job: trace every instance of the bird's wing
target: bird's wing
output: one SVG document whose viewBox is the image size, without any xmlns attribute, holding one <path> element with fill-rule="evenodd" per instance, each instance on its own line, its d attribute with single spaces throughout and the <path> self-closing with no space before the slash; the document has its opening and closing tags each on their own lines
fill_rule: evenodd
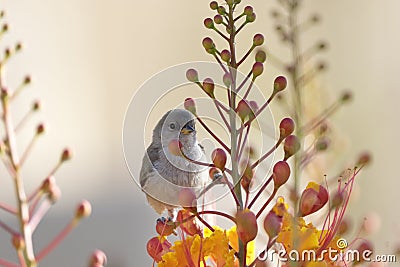
<svg viewBox="0 0 400 267">
<path fill-rule="evenodd" d="M 146 183 L 149 176 L 155 171 L 154 167 L 154 163 L 159 160 L 159 156 L 158 152 L 161 148 L 156 145 L 153 142 L 147 149 L 142 161 L 142 165 L 140 173 L 140 179 L 139 177 L 141 187 L 143 188 Z"/>
</svg>

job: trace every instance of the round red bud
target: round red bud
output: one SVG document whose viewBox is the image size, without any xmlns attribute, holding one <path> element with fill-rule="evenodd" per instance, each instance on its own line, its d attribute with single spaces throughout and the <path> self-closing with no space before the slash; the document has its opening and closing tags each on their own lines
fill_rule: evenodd
<svg viewBox="0 0 400 267">
<path fill-rule="evenodd" d="M 212 10 L 216 10 L 218 7 L 218 3 L 216 1 L 212 1 L 211 3 L 210 1 L 210 7 Z"/>
<path fill-rule="evenodd" d="M 298 139 L 295 135 L 289 135 L 289 136 L 285 138 L 284 145 L 284 150 L 285 154 L 284 159 L 287 159 L 296 153 L 300 148 L 300 143 Z"/>
<path fill-rule="evenodd" d="M 372 158 L 371 154 L 368 152 L 363 152 L 359 157 L 356 165 L 360 166 L 367 165 L 371 162 Z"/>
<path fill-rule="evenodd" d="M 91 212 L 92 212 L 92 208 L 90 202 L 86 200 L 83 200 L 78 206 L 76 210 L 76 212 L 75 217 L 79 219 L 84 218 L 90 216 Z"/>
<path fill-rule="evenodd" d="M 105 266 L 107 261 L 107 259 L 106 254 L 102 251 L 98 249 L 91 254 L 90 265 L 90 267 L 95 266 Z"/>
<path fill-rule="evenodd" d="M 256 46 L 261 46 L 264 42 L 264 36 L 261 34 L 256 34 L 253 38 L 253 45 Z"/>
<path fill-rule="evenodd" d="M 147 252 L 150 256 L 152 258 L 157 262 L 159 262 L 162 260 L 163 248 L 163 247 L 160 241 L 159 237 L 152 237 L 147 243 L 147 247 L 146 245 Z"/>
<path fill-rule="evenodd" d="M 284 118 L 280 123 L 279 127 L 280 129 L 280 137 L 281 139 L 285 138 L 291 134 L 293 133 L 295 126 L 294 121 L 290 118 Z"/>
<path fill-rule="evenodd" d="M 62 153 L 60 159 L 61 162 L 64 162 L 70 160 L 72 158 L 73 154 L 72 150 L 68 148 L 65 148 Z"/>
<path fill-rule="evenodd" d="M 271 210 L 267 215 L 264 220 L 264 228 L 269 237 L 269 242 L 271 242 L 280 232 L 282 228 L 283 224 L 283 220 L 282 216 L 278 216 L 276 213 Z"/>
<path fill-rule="evenodd" d="M 225 49 L 221 51 L 221 55 L 220 55 L 222 60 L 225 62 L 229 62 L 231 58 L 231 53 L 227 50 Z"/>
<path fill-rule="evenodd" d="M 257 52 L 255 56 L 255 61 L 257 62 L 264 63 L 266 60 L 266 52 L 262 50 L 261 50 L 257 51 Z"/>
<path fill-rule="evenodd" d="M 236 219 L 237 229 L 236 227 L 237 234 L 240 240 L 245 244 L 246 244 L 251 241 L 254 240 L 257 235 L 258 231 L 257 219 L 255 214 L 251 211 L 247 209 L 246 210 L 242 210 L 237 212 L 235 217 Z"/>
<path fill-rule="evenodd" d="M 184 101 L 184 108 L 193 114 L 196 114 L 196 104 L 193 98 L 186 98 Z"/>
<path fill-rule="evenodd" d="M 214 23 L 212 19 L 210 18 L 206 18 L 204 21 L 204 26 L 209 29 L 215 28 L 214 27 Z"/>
<path fill-rule="evenodd" d="M 254 78 L 260 76 L 263 72 L 264 68 L 263 63 L 259 62 L 255 62 L 253 65 L 252 69 L 252 73 Z"/>
<path fill-rule="evenodd" d="M 186 72 L 186 78 L 191 82 L 198 82 L 198 72 L 194 69 L 188 69 Z"/>
<path fill-rule="evenodd" d="M 237 106 L 237 107 L 236 111 L 238 115 L 242 121 L 242 123 L 245 119 L 247 117 L 252 113 L 251 109 L 247 100 L 243 99 L 241 100 L 240 100 Z"/>
<path fill-rule="evenodd" d="M 36 129 L 36 134 L 39 135 L 43 134 L 45 131 L 45 125 L 42 123 L 38 125 Z"/>
<path fill-rule="evenodd" d="M 223 6 L 219 6 L 217 9 L 218 14 L 223 15 L 225 15 L 226 14 L 226 10 Z"/>
<path fill-rule="evenodd" d="M 274 83 L 274 92 L 279 92 L 285 89 L 287 85 L 287 79 L 283 76 L 279 76 L 275 78 Z"/>
<path fill-rule="evenodd" d="M 254 22 L 256 18 L 256 14 L 254 13 L 251 14 L 246 16 L 246 22 L 250 23 Z"/>
<path fill-rule="evenodd" d="M 227 156 L 224 150 L 220 148 L 216 148 L 212 153 L 211 157 L 213 162 L 215 166 L 216 167 L 220 169 L 220 170 L 224 170 L 225 168 L 226 163 L 227 159 Z"/>
<path fill-rule="evenodd" d="M 215 98 L 214 94 L 214 90 L 215 86 L 214 81 L 210 78 L 206 78 L 205 80 L 204 78 L 203 85 L 203 89 L 207 95 L 211 97 L 211 98 Z"/>
<path fill-rule="evenodd" d="M 229 88 L 231 86 L 232 82 L 232 77 L 230 73 L 225 73 L 223 76 L 223 82 L 225 85 L 225 86 Z"/>
<path fill-rule="evenodd" d="M 243 13 L 246 15 L 250 15 L 253 14 L 253 7 L 251 6 L 246 6 L 244 9 Z"/>
<path fill-rule="evenodd" d="M 220 24 L 224 21 L 223 20 L 222 16 L 218 14 L 219 15 L 215 15 L 214 17 L 214 21 L 216 24 Z"/>
<path fill-rule="evenodd" d="M 279 161 L 274 165 L 273 170 L 273 176 L 274 184 L 275 188 L 279 188 L 281 186 L 286 183 L 289 178 L 291 171 L 289 166 L 287 162 L 285 161 Z"/>
<path fill-rule="evenodd" d="M 203 47 L 207 50 L 210 49 L 214 48 L 215 45 L 214 44 L 213 40 L 209 37 L 205 37 L 202 42 Z"/>
</svg>

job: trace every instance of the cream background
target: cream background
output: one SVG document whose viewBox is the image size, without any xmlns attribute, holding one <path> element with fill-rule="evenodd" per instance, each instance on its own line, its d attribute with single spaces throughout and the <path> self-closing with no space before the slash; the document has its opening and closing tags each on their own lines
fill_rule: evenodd
<svg viewBox="0 0 400 267">
<path fill-rule="evenodd" d="M 124 113 L 133 93 L 146 79 L 164 68 L 187 61 L 212 59 L 202 51 L 201 40 L 208 32 L 202 26 L 202 19 L 213 14 L 208 8 L 208 1 L 147 1 L 41 0 L 21 1 L 1 0 L 0 8 L 5 9 L 11 32 L 1 44 L 10 44 L 21 39 L 26 45 L 25 51 L 10 63 L 8 79 L 10 88 L 26 73 L 32 73 L 34 82 L 16 105 L 15 112 L 21 116 L 33 97 L 41 96 L 44 109 L 32 122 L 42 119 L 49 124 L 48 134 L 38 143 L 25 171 L 29 188 L 33 188 L 48 171 L 64 146 L 69 144 L 74 148 L 76 158 L 61 169 L 57 176 L 63 194 L 62 198 L 46 217 L 35 238 L 40 248 L 60 229 L 72 215 L 75 205 L 84 197 L 93 203 L 93 215 L 73 232 L 57 250 L 43 261 L 43 266 L 84 266 L 91 250 L 97 247 L 105 250 L 109 258 L 109 266 L 138 266 L 149 265 L 150 261 L 145 251 L 145 243 L 154 233 L 152 226 L 157 215 L 145 205 L 143 196 L 130 177 L 125 167 L 121 146 L 121 132 Z M 399 197 L 397 191 L 399 187 L 397 157 L 400 146 L 397 141 L 398 133 L 398 101 L 400 97 L 398 67 L 400 60 L 399 18 L 400 2 L 394 0 L 348 1 L 307 0 L 305 9 L 320 13 L 323 18 L 322 24 L 305 36 L 311 40 L 322 38 L 330 43 L 330 50 L 322 57 L 328 61 L 329 70 L 321 79 L 334 96 L 337 89 L 352 88 L 356 100 L 337 114 L 335 119 L 347 134 L 350 146 L 346 149 L 349 159 L 365 148 L 373 151 L 374 163 L 359 179 L 361 190 L 359 198 L 352 207 L 352 214 L 360 220 L 369 210 L 377 211 L 381 216 L 382 230 L 374 236 L 380 253 L 391 253 L 391 247 L 400 233 L 398 201 Z M 267 47 L 281 56 L 288 52 L 277 42 L 269 12 L 275 1 L 251 1 L 257 14 L 257 22 L 242 33 L 244 39 L 258 31 L 265 34 Z M 12 201 L 11 186 L 1 166 L 0 198 Z M 8 236 L 0 231 L 0 257 L 12 258 L 14 253 L 8 249 Z M 272 68 L 267 69 L 271 74 L 259 81 L 264 88 L 278 72 Z M 31 134 L 30 124 L 20 138 L 23 145 Z M 238 43 L 242 50 L 248 43 Z M 138 151 L 139 161 L 143 151 Z"/>
</svg>

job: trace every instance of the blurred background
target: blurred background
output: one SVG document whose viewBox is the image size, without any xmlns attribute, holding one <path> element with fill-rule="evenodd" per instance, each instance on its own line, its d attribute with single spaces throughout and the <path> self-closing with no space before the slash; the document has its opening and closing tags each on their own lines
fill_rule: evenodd
<svg viewBox="0 0 400 267">
<path fill-rule="evenodd" d="M 97 248 L 105 250 L 111 267 L 148 266 L 152 263 L 146 252 L 145 244 L 155 233 L 153 226 L 158 215 L 145 204 L 144 196 L 126 169 L 122 147 L 122 128 L 124 116 L 130 99 L 143 82 L 165 68 L 188 61 L 211 60 L 202 47 L 201 40 L 210 33 L 203 26 L 203 19 L 214 14 L 208 7 L 208 1 L 190 1 L 178 0 L 166 1 L 24 0 L 1 0 L 0 9 L 5 10 L 10 31 L 1 42 L 2 48 L 21 40 L 24 44 L 24 52 L 9 63 L 6 75 L 8 87 L 14 88 L 27 73 L 33 76 L 33 85 L 27 88 L 15 104 L 13 112 L 19 119 L 28 110 L 33 100 L 39 97 L 43 103 L 43 112 L 34 117 L 18 137 L 21 150 L 29 141 L 38 122 L 44 121 L 49 129 L 45 137 L 39 140 L 23 172 L 28 189 L 34 189 L 48 173 L 57 161 L 64 146 L 72 147 L 76 156 L 55 175 L 63 196 L 46 216 L 34 236 L 38 248 L 45 246 L 72 218 L 76 205 L 83 199 L 88 199 L 93 204 L 93 215 L 79 225 L 54 252 L 43 261 L 41 266 L 86 266 L 91 251 Z M 398 120 L 400 44 L 400 2 L 395 0 L 335 0 L 305 0 L 302 12 L 305 18 L 317 12 L 322 18 L 322 23 L 304 35 L 304 47 L 323 38 L 329 45 L 329 50 L 320 56 L 328 63 L 328 71 L 317 79 L 329 95 L 337 96 L 342 89 L 349 88 L 354 92 L 354 101 L 339 111 L 333 118 L 337 128 L 342 130 L 345 142 L 341 156 L 351 160 L 364 150 L 372 151 L 374 163 L 357 178 L 358 187 L 350 212 L 356 221 L 361 222 L 370 211 L 379 216 L 381 227 L 371 238 L 380 254 L 391 254 L 400 240 L 400 211 L 398 207 L 400 182 L 397 168 L 400 145 L 397 141 L 400 124 Z M 241 33 L 239 46 L 243 49 L 249 44 L 254 33 L 261 32 L 266 38 L 265 48 L 281 58 L 287 58 L 290 52 L 282 46 L 275 32 L 270 13 L 278 4 L 274 1 L 243 1 L 253 5 L 257 16 L 257 21 Z M 14 204 L 12 183 L 3 165 L 0 169 L 0 200 Z M 16 259 L 7 235 L 0 231 L 0 258 Z M 273 78 L 282 72 L 270 65 L 257 85 L 268 90 Z M 143 147 L 137 147 L 138 161 L 143 156 Z M 14 222 L 1 211 L 0 217 L 10 223 Z"/>
</svg>

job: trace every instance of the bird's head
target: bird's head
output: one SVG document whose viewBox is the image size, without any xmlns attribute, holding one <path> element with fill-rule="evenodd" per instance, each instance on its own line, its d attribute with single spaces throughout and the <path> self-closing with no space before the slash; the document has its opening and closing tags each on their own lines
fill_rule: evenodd
<svg viewBox="0 0 400 267">
<path fill-rule="evenodd" d="M 168 111 L 160 120 L 157 124 L 154 130 L 153 137 L 153 141 L 157 141 L 161 142 L 164 146 L 169 144 L 173 140 L 178 140 L 182 143 L 183 147 L 195 145 L 196 140 L 195 119 L 194 115 L 186 110 L 182 109 L 173 109 L 175 110 Z"/>
</svg>

